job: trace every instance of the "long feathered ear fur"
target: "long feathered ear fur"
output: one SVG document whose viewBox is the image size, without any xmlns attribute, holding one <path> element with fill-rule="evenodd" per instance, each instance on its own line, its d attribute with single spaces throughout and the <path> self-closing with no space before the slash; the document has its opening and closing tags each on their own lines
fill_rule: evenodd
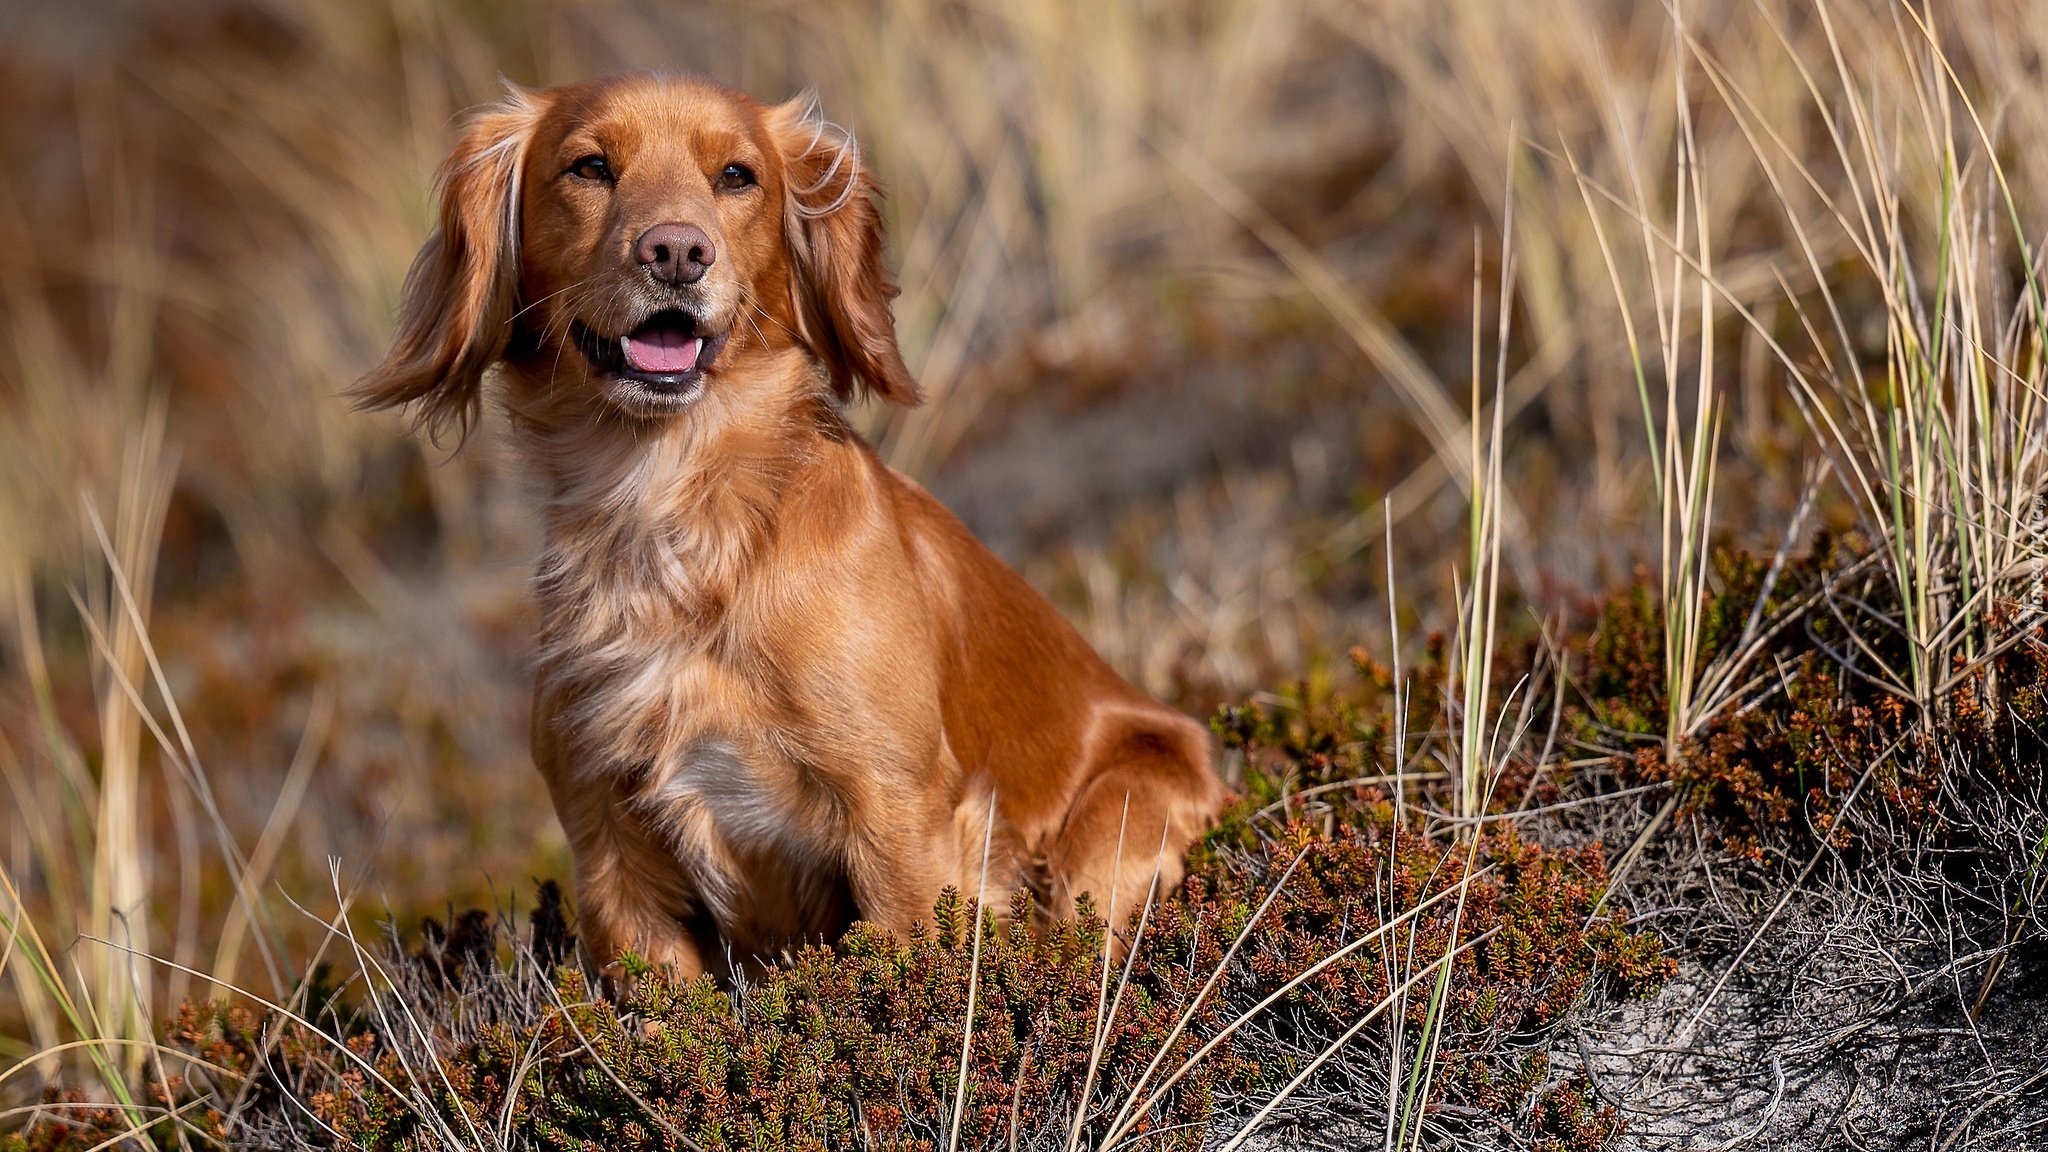
<svg viewBox="0 0 2048 1152">
<path fill-rule="evenodd" d="M 415 425 L 436 437 L 452 424 L 466 437 L 479 413 L 483 373 L 504 354 L 517 310 L 520 177 L 528 142 L 543 106 L 531 93 L 510 84 L 505 99 L 473 112 L 458 145 L 438 170 L 439 226 L 416 257 L 405 283 L 397 333 L 386 360 L 355 383 L 350 392 L 360 408 L 414 407 Z"/>
<path fill-rule="evenodd" d="M 883 223 L 874 199 L 880 189 L 861 164 L 854 138 L 822 118 L 815 95 L 808 93 L 768 110 L 768 123 L 784 164 L 784 229 L 794 271 L 792 288 L 802 338 L 828 369 L 833 388 L 842 400 L 851 400 L 859 389 L 901 405 L 915 405 L 922 397 L 900 354 L 889 302 L 899 293 L 885 263 Z"/>
</svg>

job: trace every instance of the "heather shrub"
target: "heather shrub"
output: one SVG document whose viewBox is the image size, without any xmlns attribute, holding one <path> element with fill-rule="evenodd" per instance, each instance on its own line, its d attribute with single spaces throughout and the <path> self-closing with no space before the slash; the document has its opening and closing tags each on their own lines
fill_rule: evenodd
<svg viewBox="0 0 2048 1152">
<path fill-rule="evenodd" d="M 1764 563 L 1751 554 L 1723 550 L 1715 557 L 1720 585 L 1709 601 L 1705 661 L 1723 653 L 1763 596 L 1762 619 L 1779 621 L 1748 688 L 1674 750 L 1661 746 L 1663 620 L 1653 589 L 1644 581 L 1600 603 L 1577 655 L 1578 696 L 1565 710 L 1580 749 L 1612 755 L 1620 780 L 1634 784 L 1668 782 L 1678 789 L 1680 820 L 1697 820 L 1724 849 L 1760 863 L 1788 855 L 1807 857 L 1822 838 L 1839 850 L 1900 828 L 1939 835 L 1951 822 L 1942 807 L 1945 780 L 1956 775 L 2005 793 L 2037 775 L 2048 750 L 2041 721 L 2048 718 L 2048 637 L 2040 623 L 2014 630 L 1997 650 L 1953 659 L 1930 716 L 1883 673 L 1905 661 L 1906 637 L 1884 623 L 1896 617 L 1896 597 L 1858 540 L 1823 537 L 1808 556 L 1788 566 L 1767 594 Z M 1860 787 L 1878 815 L 1847 819 L 1846 802 Z M 2010 603 L 2000 609 L 2015 619 L 2025 606 Z"/>
<path fill-rule="evenodd" d="M 387 990 L 331 1000 L 313 1017 L 346 1054 L 299 1023 L 220 1003 L 186 1004 L 166 1029 L 169 1042 L 223 1070 L 217 1082 L 174 1079 L 169 1088 L 226 1139 L 272 1144 L 416 1149 L 486 1129 L 538 1148 L 943 1148 L 956 1138 L 959 1148 L 1063 1147 L 1079 1109 L 1083 1146 L 1099 1146 L 1128 1105 L 1150 1095 L 1204 1045 L 1289 981 L 1413 907 L 1443 898 L 1294 988 L 1194 1063 L 1122 1136 L 1153 1148 L 1201 1148 L 1211 1126 L 1243 1118 L 1295 1075 L 1329 1040 L 1390 998 L 1411 1037 L 1424 1023 L 1427 995 L 1400 996 L 1397 985 L 1456 948 L 1431 1108 L 1437 1124 L 1516 1122 L 1539 1148 L 1601 1148 L 1617 1123 L 1571 1076 L 1553 1083 L 1537 1039 L 1585 996 L 1652 991 L 1671 971 L 1654 936 L 1631 930 L 1618 906 L 1595 911 L 1606 878 L 1600 848 L 1546 849 L 1502 826 L 1466 842 L 1425 836 L 1378 783 L 1324 790 L 1313 814 L 1267 807 L 1286 774 L 1330 776 L 1319 756 L 1356 757 L 1366 709 L 1356 702 L 1315 712 L 1240 710 L 1218 723 L 1248 758 L 1248 794 L 1195 851 L 1185 885 L 1117 923 L 1134 945 L 1127 965 L 1111 959 L 1104 1011 L 1104 919 L 1084 900 L 1077 917 L 1035 932 L 1028 894 L 985 910 L 949 891 L 907 940 L 861 924 L 833 947 L 805 946 L 731 989 L 636 963 L 630 992 L 607 1001 L 572 964 L 559 895 L 548 885 L 524 933 L 475 913 L 423 927 L 412 949 L 386 946 Z M 14 1138 L 7 1152 L 81 1152 L 107 1136 L 110 1118 L 88 1114 Z M 1363 1032 L 1328 1075 L 1386 1059 L 1386 1032 Z M 971 975 L 975 1003 L 964 1094 L 958 1085 Z"/>
</svg>

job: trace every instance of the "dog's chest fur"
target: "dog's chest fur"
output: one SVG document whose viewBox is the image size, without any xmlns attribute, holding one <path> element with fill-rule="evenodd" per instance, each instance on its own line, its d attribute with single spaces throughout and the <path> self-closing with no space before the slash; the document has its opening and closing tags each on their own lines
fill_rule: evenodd
<svg viewBox="0 0 2048 1152">
<path fill-rule="evenodd" d="M 792 470 L 740 466 L 697 445 L 655 443 L 602 490 L 602 499 L 563 485 L 536 583 L 543 614 L 539 723 L 551 726 L 567 757 L 572 786 L 615 787 L 629 796 L 629 816 L 665 845 L 690 878 L 703 910 L 722 923 L 752 925 L 764 938 L 743 943 L 759 947 L 794 938 L 838 914 L 843 868 L 835 854 L 846 839 L 847 789 L 824 765 L 832 752 L 811 746 L 816 715 L 846 714 L 858 704 L 836 697 L 832 683 L 787 667 L 766 637 L 785 633 L 756 587 Z M 706 456 L 729 465 L 714 476 L 698 460 Z"/>
</svg>

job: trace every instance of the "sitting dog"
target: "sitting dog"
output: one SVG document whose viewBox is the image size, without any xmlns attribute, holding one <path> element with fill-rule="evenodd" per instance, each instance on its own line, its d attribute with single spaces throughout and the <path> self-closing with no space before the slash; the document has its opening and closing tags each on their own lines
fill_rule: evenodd
<svg viewBox="0 0 2048 1152">
<path fill-rule="evenodd" d="M 896 345 L 876 188 L 849 140 L 802 99 L 772 107 L 703 79 L 638 73 L 508 96 L 476 113 L 439 174 L 440 222 L 410 272 L 393 350 L 354 390 L 364 407 L 411 406 L 427 432 L 474 424 L 486 370 L 502 364 L 502 401 L 520 453 L 542 481 L 546 539 L 535 584 L 542 618 L 531 744 L 573 851 L 585 958 L 611 973 L 622 950 L 696 974 L 721 953 L 765 957 L 805 940 L 833 939 L 858 917 L 904 932 L 950 884 L 968 895 L 1030 885 L 1057 916 L 1083 891 L 1120 917 L 1180 880 L 1183 855 L 1223 802 L 1203 727 L 1124 683 L 1050 605 L 917 484 L 886 467 L 837 410 L 864 391 L 905 406 L 920 398 Z"/>
</svg>

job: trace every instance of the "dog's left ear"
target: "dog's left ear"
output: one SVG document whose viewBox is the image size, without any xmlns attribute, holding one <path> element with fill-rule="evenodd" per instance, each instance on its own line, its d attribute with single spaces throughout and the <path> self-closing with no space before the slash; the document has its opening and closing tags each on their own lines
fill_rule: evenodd
<svg viewBox="0 0 2048 1152">
<path fill-rule="evenodd" d="M 419 253 L 405 282 L 397 334 L 384 362 L 356 382 L 350 393 L 362 408 L 413 406 L 417 425 L 435 435 L 452 423 L 466 435 L 479 413 L 482 375 L 505 354 L 517 307 L 520 177 L 529 138 L 543 111 L 541 98 L 509 84 L 506 98 L 473 112 L 461 139 L 436 175 L 440 195 L 439 228 Z"/>
<path fill-rule="evenodd" d="M 914 405 L 923 398 L 899 351 L 890 302 L 899 292 L 885 264 L 883 223 L 874 199 L 880 190 L 861 164 L 853 137 L 822 119 L 814 93 L 768 109 L 767 122 L 783 164 L 784 230 L 793 268 L 792 290 L 803 340 L 828 368 L 833 388 L 842 400 L 852 400 L 858 388 L 898 404 Z"/>
</svg>

